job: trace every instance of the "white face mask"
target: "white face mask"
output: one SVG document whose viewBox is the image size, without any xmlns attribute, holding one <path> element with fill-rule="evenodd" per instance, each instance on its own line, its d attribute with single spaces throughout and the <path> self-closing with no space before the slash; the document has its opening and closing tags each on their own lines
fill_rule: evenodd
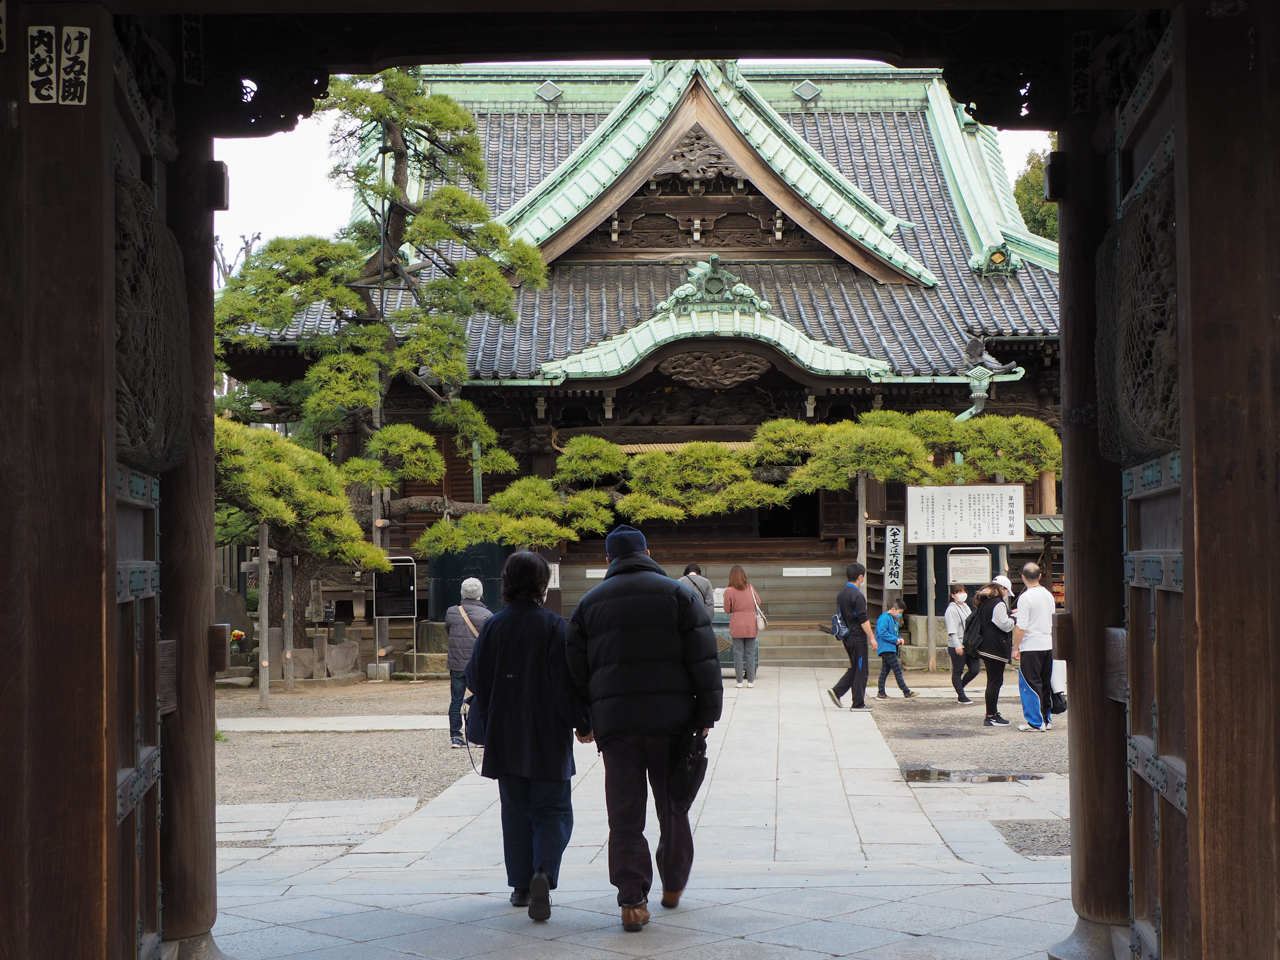
<svg viewBox="0 0 1280 960">
<path fill-rule="evenodd" d="M 967 601 L 967 594 L 962 592 L 955 595 L 956 602 L 963 604 Z"/>
</svg>

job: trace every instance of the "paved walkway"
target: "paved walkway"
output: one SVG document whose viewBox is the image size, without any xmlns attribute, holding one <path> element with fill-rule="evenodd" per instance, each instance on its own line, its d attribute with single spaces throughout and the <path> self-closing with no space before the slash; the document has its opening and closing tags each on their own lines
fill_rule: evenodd
<svg viewBox="0 0 1280 960">
<path fill-rule="evenodd" d="M 384 731 L 449 729 L 448 716 L 430 715 L 370 715 L 365 716 L 325 717 L 270 717 L 220 718 L 217 722 L 218 729 L 229 732 L 272 732 Z"/>
<path fill-rule="evenodd" d="M 490 957 L 567 960 L 665 956 L 695 960 L 815 960 L 828 957 L 951 960 L 1010 960 L 1038 956 L 1071 931 L 1068 858 L 1027 859 L 1011 851 L 990 821 L 1066 818 L 1067 779 L 1053 774 L 1030 782 L 906 784 L 871 715 L 834 709 L 823 692 L 837 674 L 807 667 L 764 670 L 753 690 L 726 689 L 725 718 L 710 735 L 710 775 L 695 809 L 697 860 L 685 899 L 677 911 L 656 910 L 653 922 L 640 934 L 623 933 L 607 872 L 603 769 L 593 748 L 579 746 L 574 791 L 575 825 L 550 923 L 536 924 L 507 904 L 496 785 L 470 774 L 421 808 L 415 799 L 228 806 L 219 808 L 220 919 L 214 933 L 222 949 L 241 960 L 295 957 L 335 960 Z"/>
</svg>

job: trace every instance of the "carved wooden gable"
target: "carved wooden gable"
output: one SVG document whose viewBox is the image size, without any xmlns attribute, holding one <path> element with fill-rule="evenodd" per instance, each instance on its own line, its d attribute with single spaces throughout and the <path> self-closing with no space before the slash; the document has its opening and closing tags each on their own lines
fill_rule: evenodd
<svg viewBox="0 0 1280 960">
<path fill-rule="evenodd" d="M 792 220 L 763 194 L 700 124 L 695 124 L 666 159 L 657 165 L 643 187 L 564 255 L 564 259 L 687 259 L 689 255 L 716 252 L 732 256 L 833 259 L 833 252 Z"/>
</svg>

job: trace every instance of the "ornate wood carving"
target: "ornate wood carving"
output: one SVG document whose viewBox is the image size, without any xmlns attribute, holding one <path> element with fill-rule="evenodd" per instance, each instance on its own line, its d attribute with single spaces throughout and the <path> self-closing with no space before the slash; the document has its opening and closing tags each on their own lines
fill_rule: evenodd
<svg viewBox="0 0 1280 960">
<path fill-rule="evenodd" d="M 718 353 L 699 351 L 672 356 L 659 364 L 658 371 L 682 383 L 701 389 L 723 389 L 754 381 L 770 369 L 771 365 L 767 360 L 751 354 L 739 352 Z"/>
<path fill-rule="evenodd" d="M 744 179 L 745 175 L 732 161 L 722 147 L 705 132 L 700 124 L 695 124 L 668 159 L 654 171 L 653 177 L 673 175 L 684 181 L 707 181 L 722 177 L 733 179 Z"/>
</svg>

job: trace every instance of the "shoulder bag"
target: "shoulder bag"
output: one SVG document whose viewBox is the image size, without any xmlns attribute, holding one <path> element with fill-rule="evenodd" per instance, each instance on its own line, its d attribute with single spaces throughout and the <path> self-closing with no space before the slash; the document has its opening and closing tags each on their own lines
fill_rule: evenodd
<svg viewBox="0 0 1280 960">
<path fill-rule="evenodd" d="M 768 622 L 760 607 L 758 596 L 753 587 L 751 587 L 756 613 L 756 624 L 758 633 L 764 631 L 768 626 Z"/>
<path fill-rule="evenodd" d="M 700 730 L 693 730 L 676 738 L 673 744 L 671 768 L 668 787 L 669 802 L 677 812 L 688 813 L 704 780 L 708 766 L 706 754 L 707 742 Z"/>
<path fill-rule="evenodd" d="M 474 637 L 478 638 L 479 632 L 467 613 L 463 605 L 459 604 L 458 609 L 461 615 Z"/>
</svg>

